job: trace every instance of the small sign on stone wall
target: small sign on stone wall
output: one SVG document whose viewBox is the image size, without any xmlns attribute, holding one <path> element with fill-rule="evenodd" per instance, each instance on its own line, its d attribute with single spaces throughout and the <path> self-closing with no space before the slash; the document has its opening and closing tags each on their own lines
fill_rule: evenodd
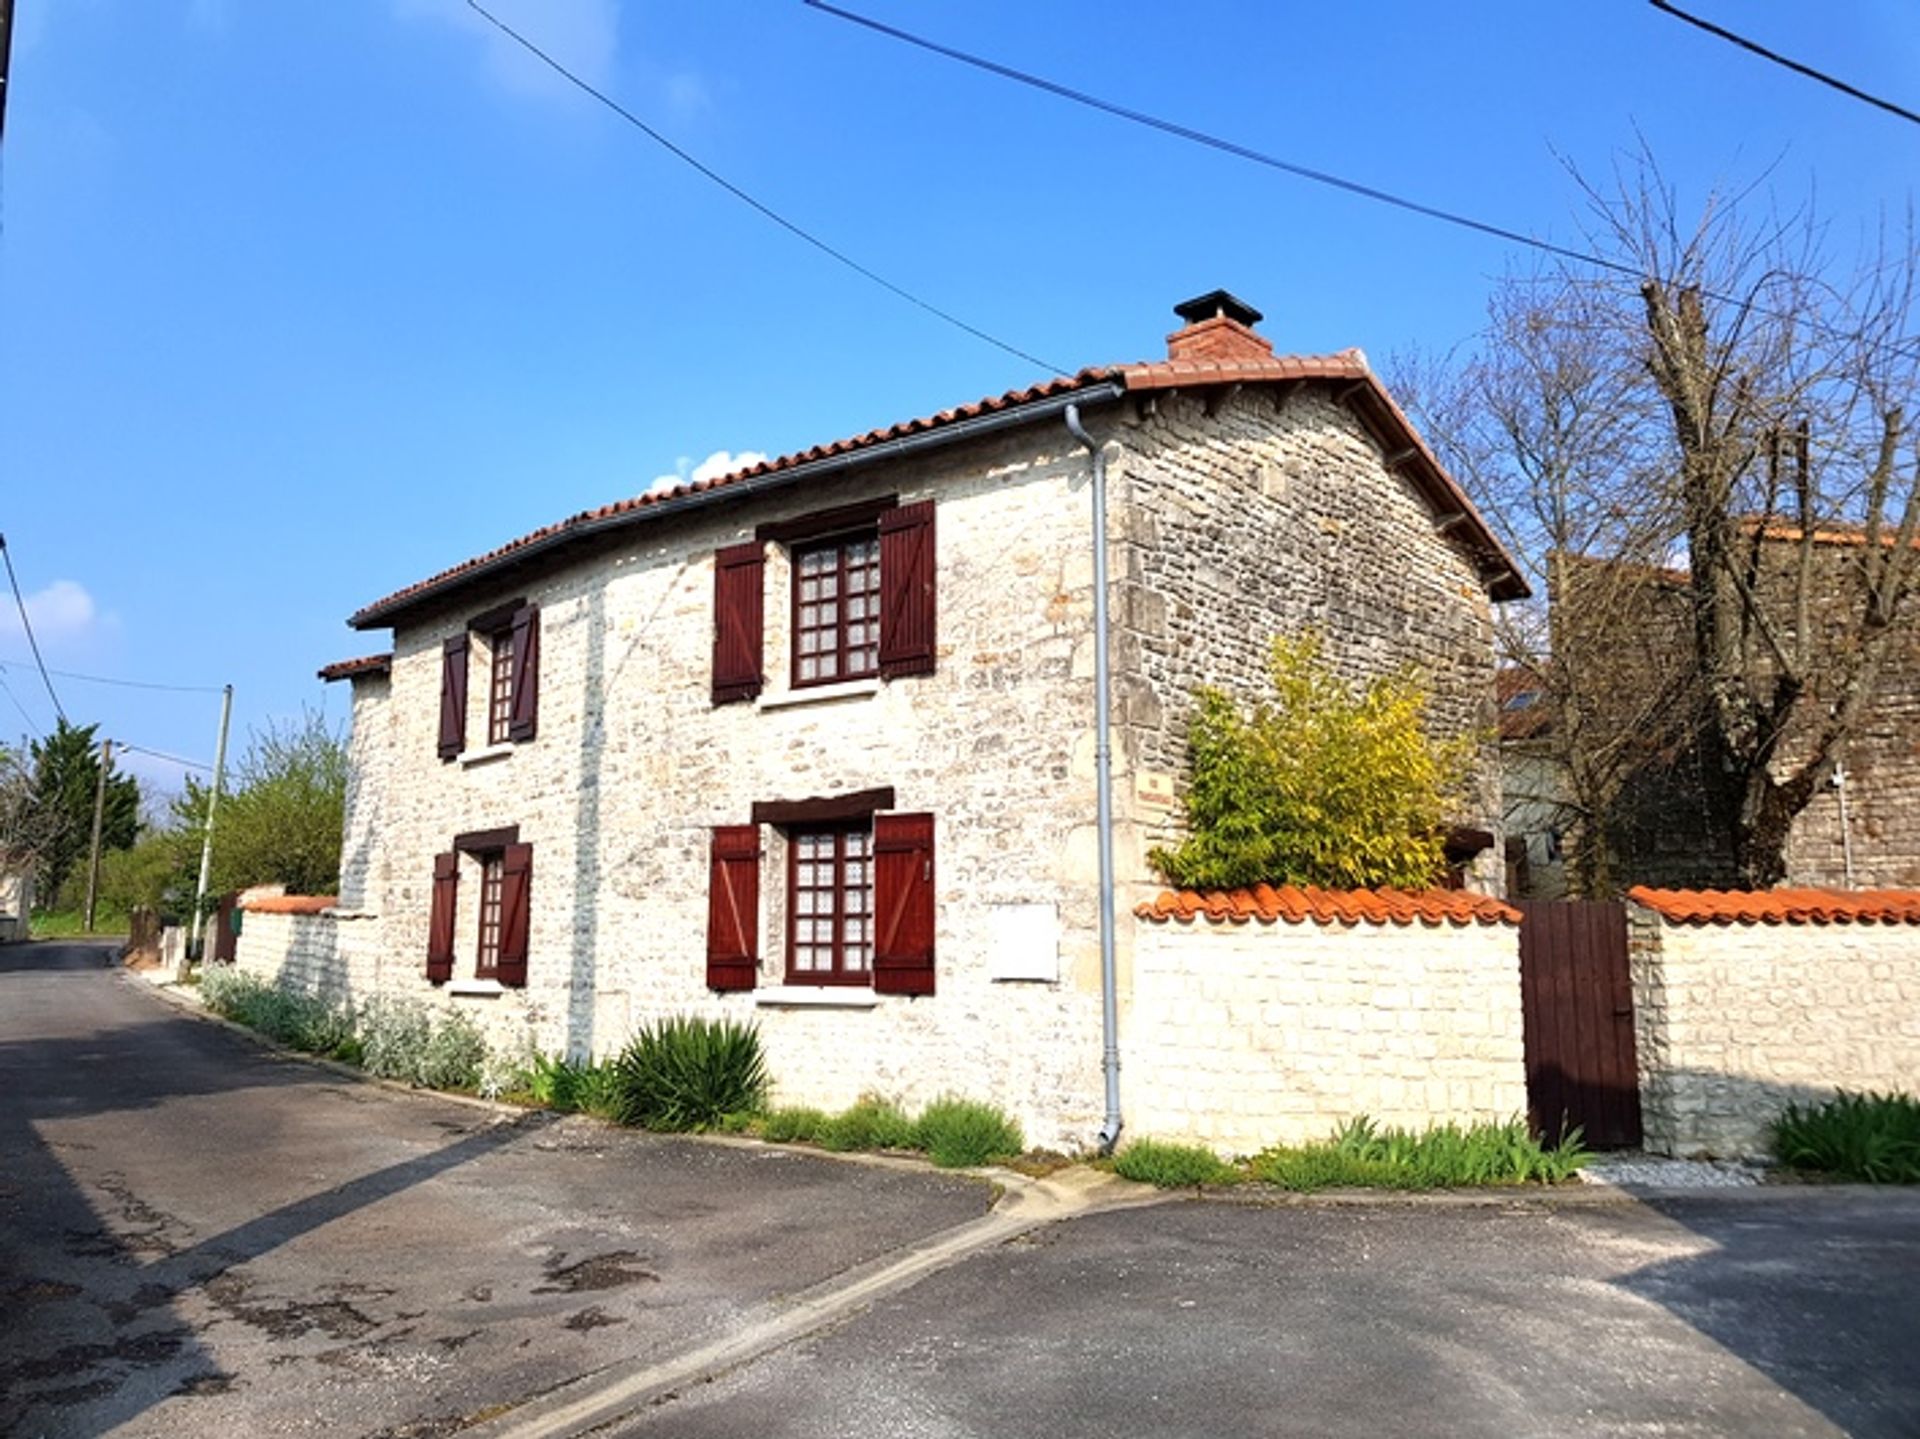
<svg viewBox="0 0 1920 1439">
<path fill-rule="evenodd" d="M 1006 903 L 994 905 L 988 912 L 987 935 L 990 979 L 994 981 L 1059 982 L 1059 925 L 1056 905 L 1049 903 Z"/>
</svg>

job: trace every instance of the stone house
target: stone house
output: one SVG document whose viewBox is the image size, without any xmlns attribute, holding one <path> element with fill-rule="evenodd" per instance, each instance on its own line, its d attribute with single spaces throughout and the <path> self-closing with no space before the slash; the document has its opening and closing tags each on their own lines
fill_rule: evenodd
<svg viewBox="0 0 1920 1439">
<path fill-rule="evenodd" d="M 1459 858 L 1467 880 L 1498 889 L 1500 824 L 1490 603 L 1527 593 L 1509 558 L 1357 352 L 1276 356 L 1249 306 L 1218 291 L 1183 305 L 1164 361 L 1101 367 L 564 519 L 365 606 L 349 623 L 392 634 L 392 651 L 321 671 L 353 686 L 351 760 L 341 885 L 324 940 L 291 939 L 286 966 L 303 981 L 356 994 L 407 994 L 468 1008 L 500 1042 L 604 1054 L 648 1019 L 689 1010 L 758 1020 L 781 1099 L 839 1106 L 872 1089 L 916 1103 L 950 1090 L 1002 1103 L 1039 1143 L 1084 1143 L 1103 1113 L 1089 454 L 1065 423 L 1070 405 L 1105 457 L 1108 472 L 1115 855 L 1122 905 L 1152 892 L 1147 849 L 1178 838 L 1186 726 L 1196 685 L 1259 693 L 1271 635 L 1317 626 L 1332 660 L 1356 678 L 1415 661 L 1431 679 L 1437 728 L 1486 737 L 1459 829 L 1493 846 Z M 1133 1005 L 1131 928 L 1117 940 L 1122 1048 Z M 266 915 L 249 918 L 242 942 L 267 943 Z"/>
</svg>

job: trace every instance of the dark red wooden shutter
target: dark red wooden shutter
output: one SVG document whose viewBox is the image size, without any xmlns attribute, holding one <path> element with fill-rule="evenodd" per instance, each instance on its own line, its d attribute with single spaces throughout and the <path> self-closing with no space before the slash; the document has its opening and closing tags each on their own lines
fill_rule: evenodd
<svg viewBox="0 0 1920 1439">
<path fill-rule="evenodd" d="M 875 911 L 874 989 L 881 993 L 929 995 L 935 992 L 934 959 L 934 817 L 930 814 L 893 814 L 874 817 Z"/>
<path fill-rule="evenodd" d="M 517 609 L 512 620 L 512 664 L 509 739 L 516 743 L 533 740 L 537 734 L 539 647 L 539 612 L 537 607 L 529 605 Z"/>
<path fill-rule="evenodd" d="M 452 977 L 459 868 L 459 856 L 456 851 L 435 856 L 429 928 L 427 978 L 434 984 L 444 983 Z"/>
<path fill-rule="evenodd" d="M 712 832 L 707 971 L 707 985 L 714 990 L 747 990 L 755 987 L 758 953 L 759 826 L 717 826 Z"/>
<path fill-rule="evenodd" d="M 501 931 L 496 977 L 501 986 L 524 987 L 527 981 L 530 922 L 530 878 L 532 846 L 528 844 L 510 844 L 503 849 Z"/>
<path fill-rule="evenodd" d="M 456 759 L 464 748 L 468 685 L 469 636 L 464 632 L 444 642 L 438 752 L 442 761 Z"/>
<path fill-rule="evenodd" d="M 751 699 L 760 693 L 763 683 L 763 606 L 764 546 L 757 541 L 718 550 L 715 557 L 715 627 L 711 698 L 715 704 Z"/>
<path fill-rule="evenodd" d="M 934 672 L 936 638 L 934 501 L 926 500 L 888 511 L 880 517 L 881 630 L 878 655 L 881 674 L 887 678 Z"/>
</svg>

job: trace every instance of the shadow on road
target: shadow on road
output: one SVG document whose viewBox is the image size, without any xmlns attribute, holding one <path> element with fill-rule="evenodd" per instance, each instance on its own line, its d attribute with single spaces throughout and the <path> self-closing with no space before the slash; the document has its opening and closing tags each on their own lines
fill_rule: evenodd
<svg viewBox="0 0 1920 1439">
<path fill-rule="evenodd" d="M 84 1030 L 18 1038 L 39 1013 L 53 1023 L 54 1005 L 36 1003 L 36 989 L 88 982 L 77 973 L 106 967 L 101 948 L 76 944 L 37 944 L 0 948 L 0 973 L 11 977 L 0 1013 L 0 1148 L 0 1433 L 103 1433 L 175 1395 L 219 1392 L 232 1379 L 214 1364 L 176 1308 L 177 1298 L 319 1227 L 518 1141 L 552 1121 L 543 1113 L 466 1134 L 439 1148 L 289 1202 L 209 1237 L 189 1242 L 178 1221 L 148 1203 L 118 1176 L 112 1155 L 93 1153 L 88 1142 L 60 1136 L 70 1122 L 112 1112 L 145 1110 L 193 1094 L 338 1085 L 326 1071 L 273 1057 L 238 1035 L 170 1017 L 131 1019 L 130 997 L 107 989 Z M 91 1175 L 88 1189 L 75 1182 L 74 1168 Z M 84 1428 L 71 1426 L 84 1405 Z M 84 1161 L 70 1168 L 64 1150 Z"/>
<path fill-rule="evenodd" d="M 1920 1432 L 1920 1370 L 1892 1336 L 1920 1334 L 1920 1195 L 1896 1190 L 1864 1191 L 1810 1188 L 1802 1196 L 1755 1192 L 1642 1193 L 1635 1196 L 1648 1208 L 1712 1244 L 1707 1251 L 1645 1268 L 1614 1281 L 1622 1288 L 1667 1310 L 1760 1372 L 1852 1436 L 1911 1436 Z"/>
</svg>

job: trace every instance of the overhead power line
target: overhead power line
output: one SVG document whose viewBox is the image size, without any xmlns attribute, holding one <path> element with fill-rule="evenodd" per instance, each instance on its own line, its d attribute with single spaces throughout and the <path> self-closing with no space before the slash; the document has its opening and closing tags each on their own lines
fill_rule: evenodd
<svg viewBox="0 0 1920 1439">
<path fill-rule="evenodd" d="M 1197 129 L 1113 102 L 1049 79 L 921 36 L 822 0 L 802 0 L 809 7 L 918 48 L 1102 112 L 1300 178 L 1485 235 L 1636 277 L 1640 274 L 1635 267 L 1407 197 L 1319 169 L 1309 167 Z"/>
<path fill-rule="evenodd" d="M 474 0 L 465 0 L 471 10 L 577 88 L 583 91 L 692 169 L 792 235 L 881 288 L 938 319 L 1017 358 L 1060 376 L 1068 371 L 1006 341 L 936 305 L 873 270 L 764 203 L 665 136 L 611 96 L 578 75 L 534 42 Z"/>
<path fill-rule="evenodd" d="M 822 0 L 801 0 L 811 8 L 927 52 L 1133 123 L 1281 172 L 1465 230 L 1506 241 L 1583 265 L 1640 280 L 1647 278 L 1639 267 L 1555 242 L 1298 163 L 1198 129 L 1140 111 L 1046 78 L 930 39 Z M 1783 320 L 1796 318 L 1731 295 L 1703 288 L 1698 292 L 1706 299 Z M 1843 339 L 1842 333 L 1817 321 L 1807 321 L 1810 327 Z M 1894 353 L 1913 358 L 1912 345 L 1899 346 Z"/>
<path fill-rule="evenodd" d="M 160 759 L 185 768 L 211 773 L 213 767 L 211 765 L 122 741 L 115 741 L 116 746 L 122 751 L 141 754 Z"/>
<path fill-rule="evenodd" d="M 52 675 L 86 683 L 156 691 L 202 694 L 220 694 L 223 690 L 218 686 L 173 684 L 94 675 L 49 667 L 47 672 Z M 0 671 L 9 665 L 25 665 L 23 660 L 0 659 Z"/>
<path fill-rule="evenodd" d="M 1739 34 L 1692 14 L 1665 0 L 1649 0 L 1653 7 L 1673 17 L 1774 63 L 1912 123 L 1920 124 L 1920 114 L 1894 103 L 1873 95 L 1818 69 L 1769 49 Z"/>
<path fill-rule="evenodd" d="M 14 707 L 19 713 L 27 726 L 29 732 L 36 740 L 43 737 L 42 732 L 16 694 L 5 682 L 4 675 L 0 675 L 0 691 L 4 691 Z"/>
<path fill-rule="evenodd" d="M 22 593 L 11 560 L 11 553 L 4 536 L 0 534 L 0 558 L 4 558 L 5 567 L 24 631 L 44 684 L 60 719 L 64 722 L 67 718 L 40 653 Z"/>
</svg>

